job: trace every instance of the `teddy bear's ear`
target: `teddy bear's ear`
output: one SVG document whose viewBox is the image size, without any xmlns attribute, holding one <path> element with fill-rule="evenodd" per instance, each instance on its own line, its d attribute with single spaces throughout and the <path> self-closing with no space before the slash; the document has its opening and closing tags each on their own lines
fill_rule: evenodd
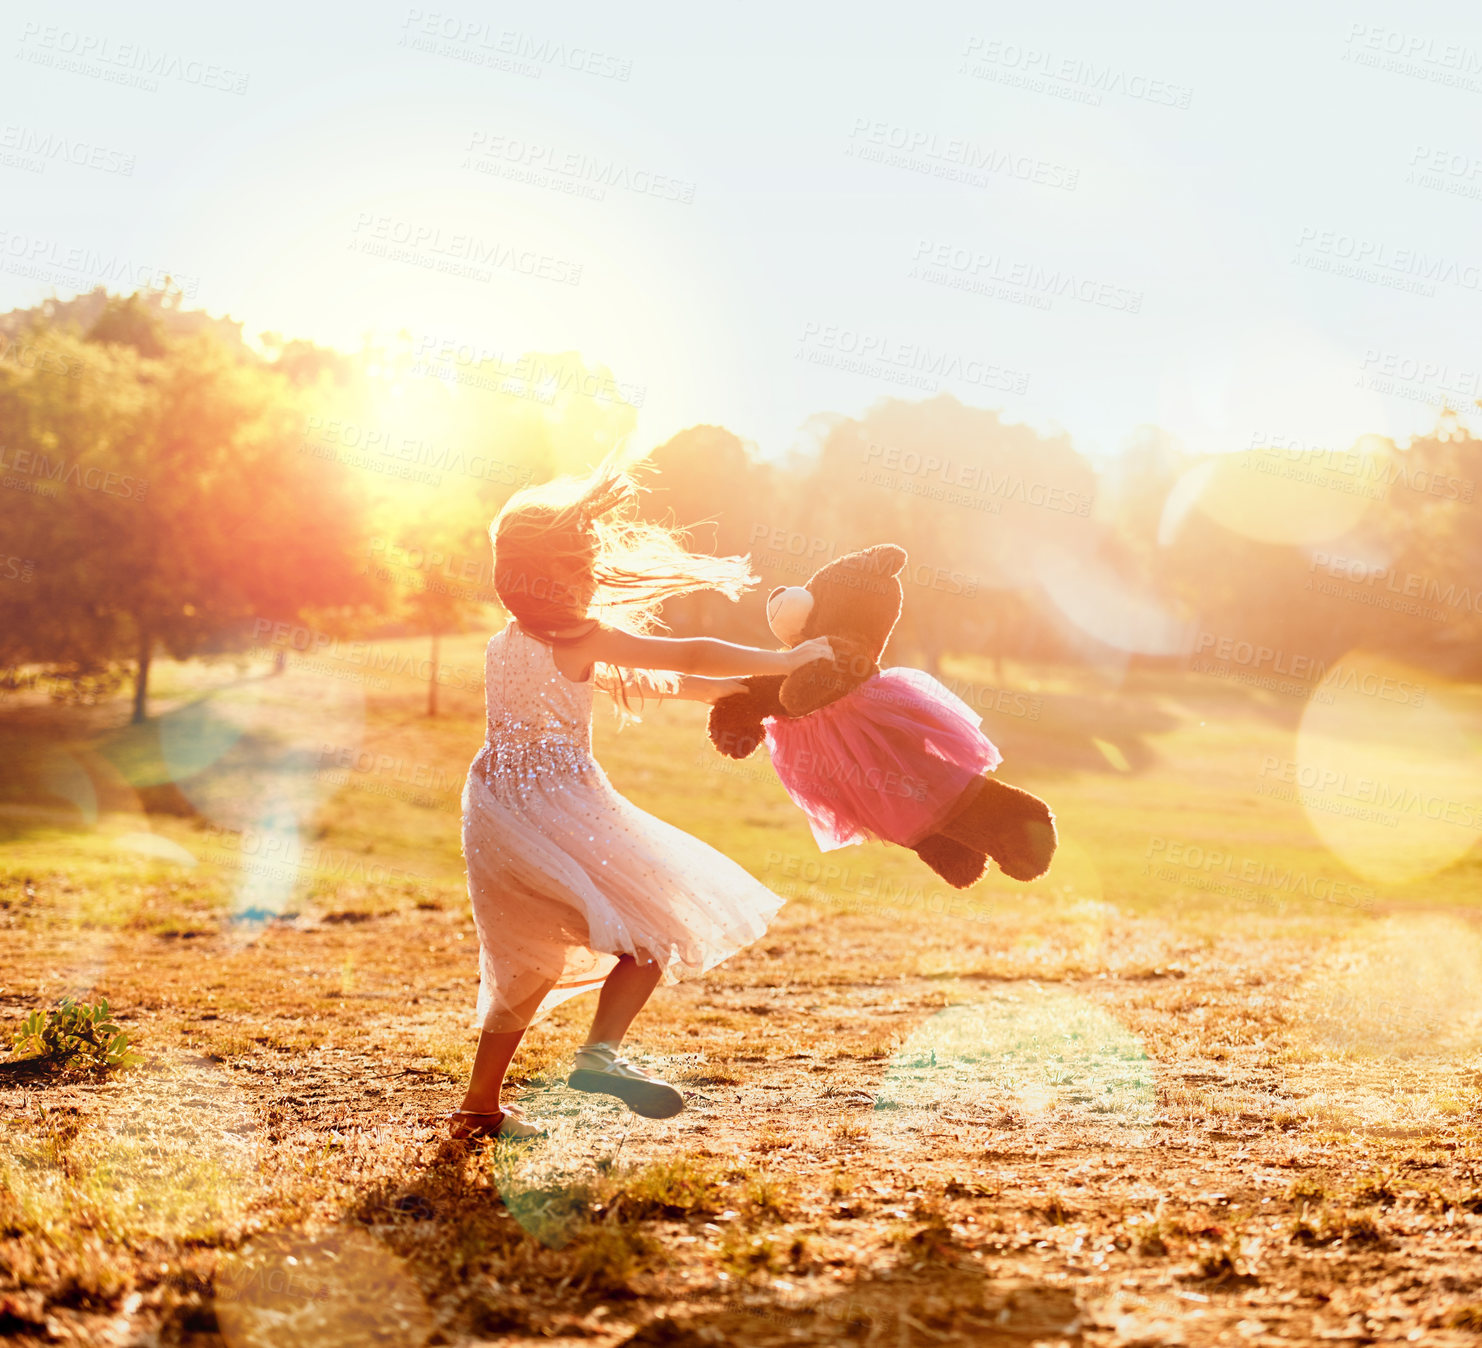
<svg viewBox="0 0 1482 1348">
<path fill-rule="evenodd" d="M 859 555 L 861 565 L 870 575 L 897 576 L 907 563 L 907 553 L 903 548 L 893 544 L 881 544 L 863 550 Z"/>
</svg>

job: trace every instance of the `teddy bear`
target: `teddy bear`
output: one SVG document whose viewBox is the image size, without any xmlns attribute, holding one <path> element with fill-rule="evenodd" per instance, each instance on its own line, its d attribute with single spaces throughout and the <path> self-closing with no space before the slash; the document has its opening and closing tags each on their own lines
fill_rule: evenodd
<svg viewBox="0 0 1482 1348">
<path fill-rule="evenodd" d="M 951 887 L 966 888 L 981 878 L 991 857 L 1009 877 L 1026 882 L 1046 874 L 1057 845 L 1054 815 L 1045 801 L 992 775 L 1002 756 L 980 729 L 981 719 L 939 682 L 920 670 L 880 667 L 879 661 L 903 608 L 904 549 L 885 543 L 837 558 L 817 570 L 805 586 L 778 587 L 767 598 L 767 617 L 772 630 L 788 647 L 819 635 L 830 639 L 835 659 L 815 661 L 785 676 L 758 676 L 744 680 L 747 691 L 716 700 L 707 725 L 713 747 L 730 758 L 746 759 L 765 738 L 778 777 L 805 815 L 822 850 L 873 838 L 909 847 Z"/>
</svg>

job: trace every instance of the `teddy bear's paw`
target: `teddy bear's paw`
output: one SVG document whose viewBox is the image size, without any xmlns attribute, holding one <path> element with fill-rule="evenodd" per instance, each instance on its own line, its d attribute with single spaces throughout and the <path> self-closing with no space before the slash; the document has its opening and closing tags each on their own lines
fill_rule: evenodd
<svg viewBox="0 0 1482 1348">
<path fill-rule="evenodd" d="M 1052 818 L 1049 823 L 1030 820 L 1021 824 L 1018 837 L 1011 847 L 1004 848 L 1001 855 L 995 851 L 994 859 L 1003 873 L 1010 878 L 1027 883 L 1038 879 L 1048 873 L 1058 842 Z"/>
<path fill-rule="evenodd" d="M 711 741 L 716 750 L 724 756 L 739 760 L 749 757 L 756 750 L 763 737 L 761 730 L 754 731 L 735 729 L 727 729 L 711 733 Z"/>
<path fill-rule="evenodd" d="M 922 860 L 948 884 L 957 889 L 965 889 L 980 880 L 987 868 L 988 858 L 985 854 L 941 834 L 933 834 L 924 839 L 913 849 Z"/>
<path fill-rule="evenodd" d="M 714 748 L 723 755 L 735 759 L 744 759 L 753 753 L 764 737 L 762 722 L 750 705 L 733 706 L 727 703 L 749 703 L 750 694 L 722 700 L 713 707 L 708 718 L 708 736 Z"/>
</svg>

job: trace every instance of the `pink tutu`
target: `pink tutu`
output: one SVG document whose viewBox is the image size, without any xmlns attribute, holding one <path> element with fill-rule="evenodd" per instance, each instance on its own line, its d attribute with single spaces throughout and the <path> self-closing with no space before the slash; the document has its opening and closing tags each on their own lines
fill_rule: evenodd
<svg viewBox="0 0 1482 1348">
<path fill-rule="evenodd" d="M 883 671 L 839 700 L 801 718 L 769 718 L 765 722 L 766 741 L 776 773 L 793 801 L 805 812 L 820 850 L 831 850 L 870 838 L 912 847 L 948 819 L 966 787 L 981 773 L 998 767 L 1002 755 L 980 730 L 981 718 L 939 682 L 918 669 L 894 668 Z"/>
</svg>

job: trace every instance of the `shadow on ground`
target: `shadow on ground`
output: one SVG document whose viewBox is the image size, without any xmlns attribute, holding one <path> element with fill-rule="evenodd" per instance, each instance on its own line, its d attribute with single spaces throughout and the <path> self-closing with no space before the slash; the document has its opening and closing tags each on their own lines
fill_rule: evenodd
<svg viewBox="0 0 1482 1348">
<path fill-rule="evenodd" d="M 624 1342 L 654 1348 L 709 1348 L 717 1344 L 775 1345 L 840 1341 L 880 1342 L 895 1345 L 961 1344 L 992 1345 L 1024 1344 L 1049 1339 L 1073 1343 L 1080 1342 L 1081 1311 L 1072 1291 L 1033 1282 L 1009 1287 L 991 1282 L 973 1271 L 934 1268 L 861 1279 L 839 1296 L 797 1305 L 767 1300 L 687 1317 L 660 1317 L 642 1328 Z"/>
</svg>

